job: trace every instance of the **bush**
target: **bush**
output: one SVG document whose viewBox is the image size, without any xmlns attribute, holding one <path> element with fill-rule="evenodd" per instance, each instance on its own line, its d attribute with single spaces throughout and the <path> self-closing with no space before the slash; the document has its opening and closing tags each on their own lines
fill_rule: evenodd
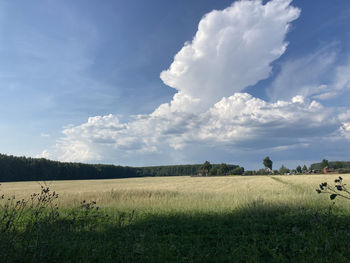
<svg viewBox="0 0 350 263">
<path fill-rule="evenodd" d="M 230 174 L 235 175 L 242 175 L 244 172 L 244 168 L 242 167 L 238 167 L 236 168 L 232 170 L 231 170 Z"/>
</svg>

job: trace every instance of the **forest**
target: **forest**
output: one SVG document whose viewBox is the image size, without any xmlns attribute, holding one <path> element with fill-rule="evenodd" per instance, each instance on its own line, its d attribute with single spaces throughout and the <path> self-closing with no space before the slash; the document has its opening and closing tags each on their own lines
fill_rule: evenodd
<svg viewBox="0 0 350 263">
<path fill-rule="evenodd" d="M 109 179 L 154 176 L 171 176 L 196 175 L 198 170 L 202 168 L 202 164 L 182 165 L 155 166 L 145 167 L 135 167 L 100 164 L 91 164 L 62 162 L 54 161 L 42 158 L 31 158 L 0 154 L 0 182 L 29 181 L 62 180 L 100 179 Z M 237 171 L 242 173 L 245 170 L 237 165 L 225 164 L 228 174 L 231 170 L 234 175 Z M 218 169 L 224 164 L 213 164 L 212 166 Z"/>
</svg>

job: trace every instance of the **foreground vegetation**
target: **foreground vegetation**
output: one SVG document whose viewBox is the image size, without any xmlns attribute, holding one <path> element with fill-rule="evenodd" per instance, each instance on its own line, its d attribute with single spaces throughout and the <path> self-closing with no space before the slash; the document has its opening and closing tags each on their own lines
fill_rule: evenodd
<svg viewBox="0 0 350 263">
<path fill-rule="evenodd" d="M 40 185 L 36 182 L 16 183 L 5 183 L 0 186 L 0 190 L 4 197 L 1 201 L 1 216 L 0 255 L 4 262 L 34 261 L 67 262 L 244 262 L 348 262 L 350 258 L 350 206 L 348 201 L 339 198 L 334 206 L 328 195 L 318 195 L 315 190 L 321 181 L 334 181 L 335 175 L 309 175 L 302 176 L 200 177 L 135 178 L 112 180 L 55 181 Z M 350 175 L 342 175 L 344 182 L 350 181 Z"/>
</svg>

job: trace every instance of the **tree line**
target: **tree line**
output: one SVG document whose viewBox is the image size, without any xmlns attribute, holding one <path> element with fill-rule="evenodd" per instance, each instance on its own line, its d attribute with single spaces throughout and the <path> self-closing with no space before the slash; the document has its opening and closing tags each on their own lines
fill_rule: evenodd
<svg viewBox="0 0 350 263">
<path fill-rule="evenodd" d="M 328 161 L 327 159 L 323 159 L 320 163 L 315 163 L 311 164 L 309 168 L 304 164 L 303 166 L 299 165 L 294 169 L 290 169 L 283 165 L 277 170 L 272 170 L 273 161 L 268 156 L 263 159 L 263 164 L 265 168 L 260 169 L 255 171 L 253 170 L 244 172 L 244 175 L 266 175 L 273 174 L 277 175 L 292 174 L 320 173 L 324 172 L 323 168 L 327 168 L 327 172 L 340 173 L 350 173 L 350 162 L 340 161 Z"/>
<path fill-rule="evenodd" d="M 0 154 L 0 182 L 21 181 L 34 181 L 57 180 L 102 179 L 126 178 L 135 177 L 158 176 L 174 176 L 197 175 L 198 171 L 202 168 L 203 164 L 182 165 L 155 166 L 145 167 L 135 167 L 111 165 L 99 164 L 91 164 L 54 161 L 42 158 L 35 158 L 19 157 L 8 155 Z M 244 171 L 245 170 L 237 165 L 224 164 L 228 171 L 233 171 L 238 168 Z M 218 170 L 222 168 L 222 164 L 213 164 L 212 166 Z"/>
<path fill-rule="evenodd" d="M 245 171 L 243 167 L 231 164 L 211 164 L 208 160 L 202 164 L 176 165 L 139 167 L 98 164 L 75 163 L 54 161 L 42 158 L 35 158 L 19 157 L 0 154 L 0 182 L 21 181 L 69 180 L 90 179 L 109 179 L 154 176 L 192 176 L 196 175 L 205 176 L 228 175 L 249 175 L 282 174 L 294 174 L 307 173 L 311 171 L 320 171 L 326 167 L 330 168 L 340 173 L 345 172 L 350 172 L 350 162 L 322 160 L 322 162 L 312 164 L 308 169 L 305 165 L 296 167 L 296 169 L 289 169 L 282 165 L 279 170 L 272 170 L 272 161 L 268 156 L 263 160 L 263 164 L 266 168 L 255 171 Z"/>
<path fill-rule="evenodd" d="M 220 175 L 218 176 L 227 175 L 242 175 L 244 172 L 244 168 L 237 165 L 233 165 L 224 163 L 218 164 L 212 164 L 208 161 L 206 161 L 201 165 L 197 171 L 197 175 L 204 176 L 213 176 Z"/>
<path fill-rule="evenodd" d="M 95 164 L 73 163 L 53 161 L 41 158 L 31 158 L 11 156 L 0 154 L 0 181 L 4 182 L 9 181 L 32 181 L 55 180 L 65 180 L 88 179 L 107 179 L 118 178 L 135 177 L 139 176 L 137 169 L 130 167 L 124 166 L 107 165 Z"/>
<path fill-rule="evenodd" d="M 349 171 L 350 169 L 350 162 L 342 161 L 329 161 L 325 159 L 323 159 L 322 162 L 318 163 L 314 163 L 310 165 L 310 169 L 313 170 L 320 170 L 326 167 L 336 170 L 340 172 L 345 171 Z"/>
</svg>

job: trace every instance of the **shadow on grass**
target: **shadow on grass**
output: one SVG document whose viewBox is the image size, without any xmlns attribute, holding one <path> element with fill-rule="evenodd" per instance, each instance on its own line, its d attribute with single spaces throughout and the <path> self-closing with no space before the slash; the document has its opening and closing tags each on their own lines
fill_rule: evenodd
<svg viewBox="0 0 350 263">
<path fill-rule="evenodd" d="M 186 213 L 175 212 L 154 214 L 136 213 L 130 223 L 127 214 L 119 213 L 105 217 L 91 217 L 78 221 L 62 216 L 57 222 L 42 222 L 35 227 L 26 229 L 21 233 L 13 233 L 5 237 L 1 235 L 1 255 L 4 262 L 151 262 L 350 262 L 350 212 L 336 210 L 329 215 L 327 209 L 317 211 L 313 208 L 309 208 L 282 206 L 268 206 L 258 201 L 247 207 L 224 213 L 202 213 L 198 212 Z"/>
</svg>

